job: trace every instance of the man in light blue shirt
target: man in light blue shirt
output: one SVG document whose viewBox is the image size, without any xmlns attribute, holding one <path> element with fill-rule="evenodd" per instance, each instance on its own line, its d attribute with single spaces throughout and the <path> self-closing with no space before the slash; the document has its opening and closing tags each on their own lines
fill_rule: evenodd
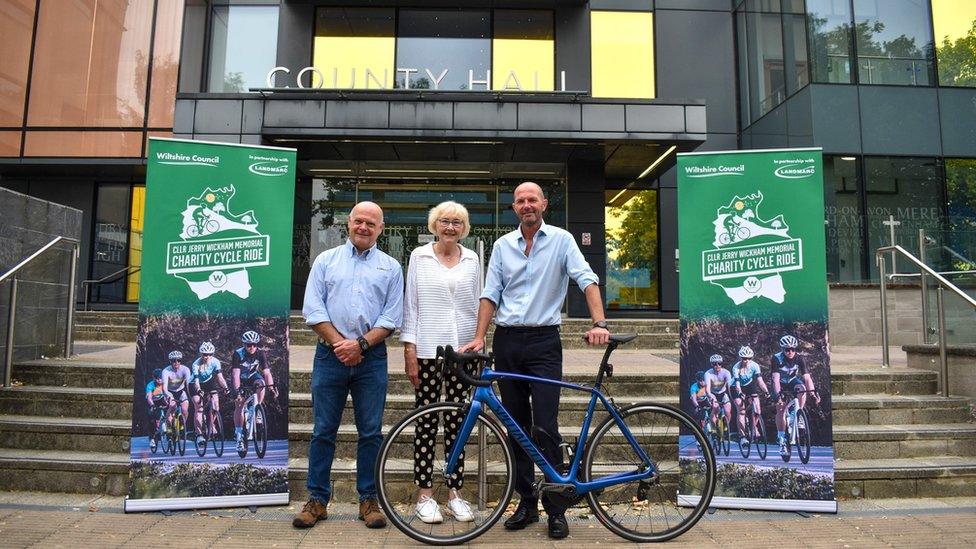
<svg viewBox="0 0 976 549">
<path fill-rule="evenodd" d="M 356 427 L 358 432 L 357 461 L 357 488 L 360 498 L 359 518 L 370 528 L 383 528 L 387 524 L 376 500 L 375 465 L 382 438 L 381 425 L 387 390 L 387 353 L 385 340 L 401 323 L 404 286 L 401 267 L 393 258 L 376 248 L 376 241 L 383 229 L 383 213 L 379 206 L 371 202 L 361 202 L 352 209 L 348 221 L 349 239 L 345 244 L 321 253 L 314 261 L 308 279 L 303 307 L 304 320 L 320 337 L 314 360 L 311 386 L 314 426 L 310 444 L 307 486 L 311 498 L 293 521 L 295 527 L 310 527 L 327 517 L 326 506 L 331 496 L 330 478 L 337 433 L 347 396 L 352 393 Z"/>
<path fill-rule="evenodd" d="M 515 189 L 513 208 L 520 220 L 519 228 L 499 238 L 494 245 L 480 302 L 475 339 L 461 348 L 462 352 L 483 349 L 489 323 L 494 315 L 496 327 L 493 339 L 493 350 L 497 371 L 516 373 L 551 379 L 562 379 L 562 351 L 559 333 L 560 313 L 569 279 L 573 279 L 584 293 L 593 325 L 586 335 L 589 345 L 605 345 L 609 338 L 597 276 L 588 265 L 571 234 L 564 230 L 544 223 L 543 215 L 549 204 L 540 186 L 526 181 Z M 557 423 L 560 391 L 557 386 L 501 379 L 499 386 L 505 407 L 524 431 L 529 434 L 533 426 L 541 428 L 551 440 L 541 448 L 551 463 L 558 464 L 562 461 Z M 516 489 L 521 497 L 518 509 L 504 524 L 508 530 L 519 530 L 539 520 L 537 508 L 538 501 L 533 495 L 534 465 L 530 457 L 513 441 L 516 464 Z M 543 495 L 543 504 L 548 516 L 548 535 L 556 539 L 568 536 L 565 508 Z"/>
</svg>

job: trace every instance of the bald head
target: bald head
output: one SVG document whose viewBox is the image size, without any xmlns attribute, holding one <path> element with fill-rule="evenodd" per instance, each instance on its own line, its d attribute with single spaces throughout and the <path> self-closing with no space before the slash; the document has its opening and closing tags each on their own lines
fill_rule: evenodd
<svg viewBox="0 0 976 549">
<path fill-rule="evenodd" d="M 361 252 L 367 250 L 373 246 L 383 229 L 383 213 L 381 208 L 373 202 L 365 201 L 355 205 L 349 214 L 348 227 L 350 242 Z"/>
<path fill-rule="evenodd" d="M 537 193 L 540 200 L 545 199 L 545 195 L 543 189 L 536 183 L 530 181 L 526 181 L 517 186 L 514 193 L 516 196 L 520 191 L 527 192 L 532 192 Z"/>
<path fill-rule="evenodd" d="M 513 198 L 513 210 L 518 217 L 523 230 L 533 230 L 537 229 L 541 226 L 544 213 L 548 206 L 548 202 L 541 187 L 537 184 L 533 182 L 524 182 L 516 187 Z"/>
<path fill-rule="evenodd" d="M 363 201 L 356 204 L 350 212 L 350 217 L 354 217 L 357 213 L 370 212 L 378 216 L 380 222 L 383 223 L 383 211 L 379 205 L 370 201 Z"/>
</svg>

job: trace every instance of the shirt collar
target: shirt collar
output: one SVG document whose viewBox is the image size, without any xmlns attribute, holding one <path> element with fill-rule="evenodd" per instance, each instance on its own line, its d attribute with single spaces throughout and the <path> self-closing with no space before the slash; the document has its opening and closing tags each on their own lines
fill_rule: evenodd
<svg viewBox="0 0 976 549">
<path fill-rule="evenodd" d="M 346 247 L 352 257 L 358 257 L 359 253 L 358 251 L 351 241 L 352 240 L 347 238 Z M 374 245 L 365 251 L 363 254 L 364 259 L 368 259 L 377 246 L 375 242 Z"/>
<path fill-rule="evenodd" d="M 543 235 L 547 235 L 548 232 L 547 225 L 543 220 L 541 223 L 536 235 L 542 234 Z M 524 236 L 521 230 L 521 225 L 516 227 L 514 232 L 516 236 L 516 241 L 520 241 L 524 240 Z"/>
<path fill-rule="evenodd" d="M 428 257 L 436 259 L 436 255 L 433 249 L 433 242 L 432 242 L 416 249 L 418 254 Z M 461 260 L 470 259 L 477 259 L 476 253 L 472 250 L 467 248 L 460 244 L 458 244 L 461 249 Z"/>
</svg>

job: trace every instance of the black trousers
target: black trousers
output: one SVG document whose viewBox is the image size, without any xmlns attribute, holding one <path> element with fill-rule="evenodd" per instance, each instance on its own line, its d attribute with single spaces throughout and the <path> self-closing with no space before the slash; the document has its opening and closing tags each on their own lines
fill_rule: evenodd
<svg viewBox="0 0 976 549">
<path fill-rule="evenodd" d="M 525 328 L 498 326 L 494 332 L 493 347 L 496 371 L 509 372 L 556 380 L 562 380 L 562 350 L 558 326 Z M 533 425 L 541 427 L 557 441 L 561 440 L 558 428 L 558 417 L 560 390 L 558 386 L 511 380 L 499 380 L 499 386 L 503 403 L 518 425 L 531 437 Z M 516 467 L 515 489 L 526 502 L 536 501 L 532 488 L 535 477 L 535 463 L 510 436 Z M 562 462 L 561 450 L 554 444 L 543 444 L 541 450 L 549 462 L 558 467 Z M 542 495 L 543 506 L 548 514 L 558 514 L 564 512 L 565 508 L 549 500 L 548 496 Z"/>
</svg>

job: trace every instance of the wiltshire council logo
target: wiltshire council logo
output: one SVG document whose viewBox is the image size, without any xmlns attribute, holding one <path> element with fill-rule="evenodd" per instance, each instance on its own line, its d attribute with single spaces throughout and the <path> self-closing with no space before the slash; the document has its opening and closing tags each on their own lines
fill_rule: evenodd
<svg viewBox="0 0 976 549">
<path fill-rule="evenodd" d="M 236 193 L 234 185 L 215 189 L 207 187 L 197 196 L 188 198 L 182 214 L 182 225 L 178 240 L 167 244 L 166 273 L 185 281 L 191 290 L 202 300 L 221 292 L 230 292 L 243 299 L 247 299 L 251 288 L 247 268 L 269 265 L 270 236 L 259 233 L 259 223 L 253 209 L 237 214 L 231 212 L 230 201 Z"/>
<path fill-rule="evenodd" d="M 802 240 L 789 237 L 789 225 L 781 214 L 769 219 L 763 219 L 759 214 L 759 207 L 763 200 L 761 190 L 743 197 L 735 195 L 727 205 L 718 208 L 713 222 L 714 232 L 713 249 L 702 251 L 702 280 L 720 286 L 735 304 L 739 305 L 753 298 L 764 297 L 778 303 L 784 303 L 786 292 L 780 273 L 802 269 Z M 761 243 L 748 243 L 760 239 Z"/>
</svg>

